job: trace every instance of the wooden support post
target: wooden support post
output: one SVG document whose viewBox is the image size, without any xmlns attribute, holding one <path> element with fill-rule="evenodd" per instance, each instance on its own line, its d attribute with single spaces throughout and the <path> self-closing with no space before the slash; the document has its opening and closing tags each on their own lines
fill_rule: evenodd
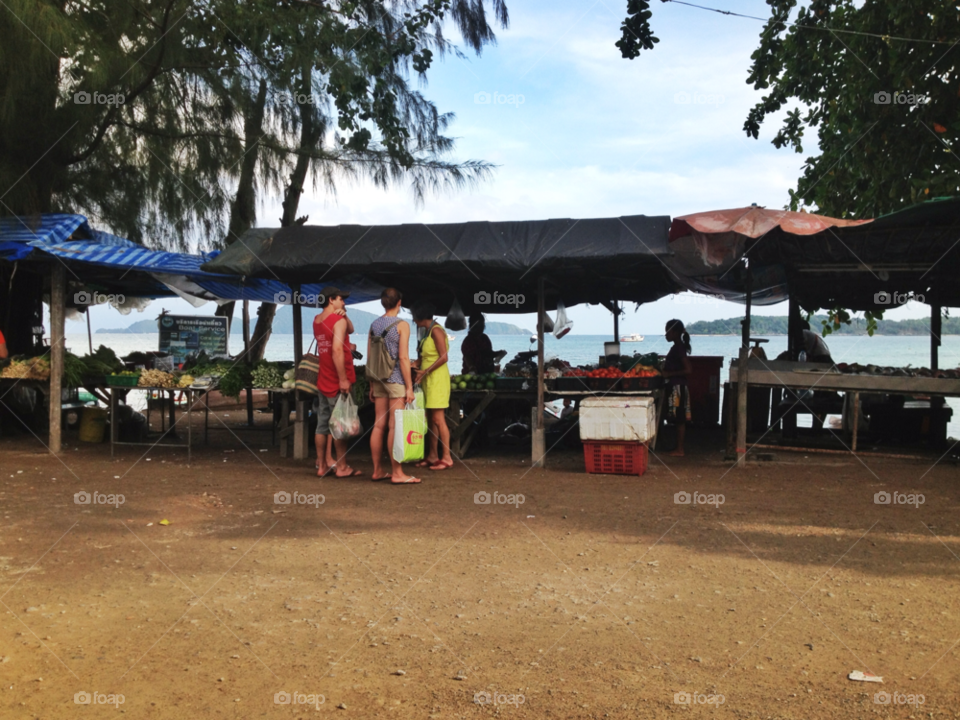
<svg viewBox="0 0 960 720">
<path fill-rule="evenodd" d="M 541 276 L 538 281 L 538 312 L 537 327 L 538 349 L 537 399 L 531 420 L 532 438 L 532 467 L 544 467 L 546 450 L 544 419 L 544 329 L 543 319 L 545 315 L 544 280 Z"/>
<path fill-rule="evenodd" d="M 296 397 L 295 406 L 295 424 L 293 436 L 293 457 L 297 460 L 307 459 L 310 453 L 308 431 L 307 415 L 308 411 L 307 404 L 313 396 L 308 397 L 299 390 L 295 392 Z M 295 361 L 298 365 L 303 356 L 303 336 L 301 307 L 299 303 L 300 291 L 300 285 L 296 284 L 291 286 L 293 301 L 292 305 Z"/>
<path fill-rule="evenodd" d="M 748 389 L 748 373 L 747 366 L 749 359 L 749 348 L 741 346 L 739 354 L 737 378 L 736 445 L 737 464 L 743 468 L 746 464 L 747 409 Z"/>
<path fill-rule="evenodd" d="M 242 307 L 242 328 L 244 347 L 244 363 L 250 363 L 250 325 L 249 300 L 243 300 Z M 247 418 L 248 426 L 254 426 L 253 411 L 253 394 L 252 386 L 246 387 L 246 400 Z"/>
<path fill-rule="evenodd" d="M 736 444 L 737 464 L 741 467 L 746 467 L 747 421 L 748 387 L 748 365 L 750 353 L 750 343 L 749 345 L 752 302 L 752 273 L 747 260 L 746 287 L 746 310 L 742 330 L 742 346 L 740 350 L 737 375 L 738 385 L 737 410 L 737 431 Z"/>
<path fill-rule="evenodd" d="M 931 308 L 931 370 L 934 371 L 938 370 L 938 350 L 941 344 L 942 328 L 942 307 L 937 303 L 932 303 Z"/>
<path fill-rule="evenodd" d="M 859 392 L 853 392 L 852 394 L 853 410 L 853 419 L 852 440 L 851 451 L 855 453 L 857 449 L 860 401 Z"/>
<path fill-rule="evenodd" d="M 51 280 L 50 309 L 51 331 L 51 369 L 48 398 L 49 410 L 49 433 L 48 448 L 51 453 L 56 454 L 61 453 L 62 441 L 61 427 L 62 411 L 62 379 L 65 357 L 65 303 L 66 281 L 65 267 L 62 262 L 58 261 L 52 265 Z"/>
<path fill-rule="evenodd" d="M 614 318 L 613 330 L 614 332 L 613 341 L 619 341 L 619 301 L 614 301 L 614 307 L 613 320 Z"/>
</svg>

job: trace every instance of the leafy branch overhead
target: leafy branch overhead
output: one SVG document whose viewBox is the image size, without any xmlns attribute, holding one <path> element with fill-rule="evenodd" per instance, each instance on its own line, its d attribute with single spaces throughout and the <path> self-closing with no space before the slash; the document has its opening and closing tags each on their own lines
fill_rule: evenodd
<svg viewBox="0 0 960 720">
<path fill-rule="evenodd" d="M 453 140 L 445 134 L 454 117 L 441 111 L 410 83 L 424 80 L 433 62 L 446 53 L 463 54 L 442 32 L 451 25 L 460 32 L 465 48 L 477 53 L 494 40 L 493 23 L 506 27 L 509 20 L 504 0 L 252 0 L 248 1 L 134 0 L 122 3 L 82 2 L 75 0 L 6 0 L 0 17 L 0 183 L 7 190 L 0 214 L 31 214 L 54 211 L 84 212 L 93 222 L 134 239 L 172 248 L 199 239 L 205 244 L 224 236 L 224 224 L 241 176 L 255 179 L 254 192 L 286 194 L 298 157 L 309 158 L 308 178 L 332 194 L 341 178 L 364 177 L 381 187 L 410 180 L 415 195 L 482 179 L 492 167 L 480 161 L 452 162 Z M 303 193 L 302 182 L 290 191 Z"/>
</svg>

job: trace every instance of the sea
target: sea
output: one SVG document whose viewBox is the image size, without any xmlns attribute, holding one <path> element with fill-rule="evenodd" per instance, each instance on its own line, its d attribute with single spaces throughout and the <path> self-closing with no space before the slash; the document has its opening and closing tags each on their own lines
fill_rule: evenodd
<svg viewBox="0 0 960 720">
<path fill-rule="evenodd" d="M 870 364 L 899 367 L 930 367 L 930 339 L 922 336 L 873 336 L 833 335 L 825 338 L 835 362 Z M 558 340 L 551 335 L 546 336 L 545 358 L 561 358 L 573 365 L 596 363 L 603 354 L 603 343 L 614 339 L 607 335 L 579 335 L 569 334 Z M 713 336 L 693 336 L 691 340 L 693 355 L 724 357 L 722 379 L 726 379 L 730 361 L 738 356 L 741 340 L 739 335 Z M 134 351 L 158 350 L 158 334 L 94 333 L 92 346 L 106 345 L 122 356 Z M 506 362 L 519 352 L 537 349 L 529 335 L 490 335 L 494 350 L 507 350 Z M 668 353 L 669 345 L 662 335 L 647 335 L 642 342 L 621 343 L 622 354 Z M 276 361 L 293 359 L 293 335 L 274 334 L 267 344 L 266 359 Z M 939 352 L 939 367 L 944 368 L 960 368 L 960 336 L 944 336 Z M 66 337 L 68 349 L 79 356 L 89 352 L 87 333 L 68 333 Z M 769 336 L 769 342 L 763 345 L 767 357 L 772 359 L 787 349 L 787 336 Z M 458 333 L 450 348 L 451 372 L 459 373 L 462 362 L 460 345 L 466 334 Z M 960 438 L 960 398 L 948 398 L 947 402 L 955 411 L 948 429 L 950 436 Z M 237 334 L 230 337 L 230 351 L 237 354 L 242 349 L 242 342 Z M 365 339 L 353 337 L 364 353 Z M 303 347 L 308 348 L 313 337 L 304 336 Z M 800 424 L 805 424 L 801 415 Z"/>
</svg>

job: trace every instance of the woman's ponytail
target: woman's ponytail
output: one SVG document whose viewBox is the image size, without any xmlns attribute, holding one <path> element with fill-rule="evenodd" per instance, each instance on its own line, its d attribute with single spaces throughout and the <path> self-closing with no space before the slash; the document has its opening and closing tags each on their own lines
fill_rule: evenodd
<svg viewBox="0 0 960 720">
<path fill-rule="evenodd" d="M 689 334 L 684 328 L 681 333 L 681 340 L 684 346 L 687 355 L 691 355 L 692 351 L 690 336 Z"/>
</svg>

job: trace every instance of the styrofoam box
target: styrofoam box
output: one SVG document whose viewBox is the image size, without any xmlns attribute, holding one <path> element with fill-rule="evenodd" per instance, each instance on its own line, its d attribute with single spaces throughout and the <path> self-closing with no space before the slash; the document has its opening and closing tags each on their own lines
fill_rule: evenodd
<svg viewBox="0 0 960 720">
<path fill-rule="evenodd" d="M 639 397 L 619 397 L 591 398 L 583 400 L 580 406 L 579 418 L 580 436 L 582 440 L 607 441 L 635 441 L 644 442 L 652 439 L 656 433 L 656 407 L 653 397 L 637 396 Z"/>
</svg>

